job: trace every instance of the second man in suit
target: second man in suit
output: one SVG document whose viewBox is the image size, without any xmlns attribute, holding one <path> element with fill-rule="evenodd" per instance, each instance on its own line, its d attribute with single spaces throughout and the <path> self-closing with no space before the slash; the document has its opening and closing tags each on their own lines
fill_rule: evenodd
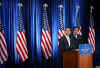
<svg viewBox="0 0 100 68">
<path fill-rule="evenodd" d="M 82 35 L 79 34 L 79 30 L 78 26 L 75 26 L 73 29 L 73 34 L 72 35 L 74 40 L 74 44 L 76 51 L 79 47 L 79 45 L 84 43 L 83 40 Z"/>
</svg>

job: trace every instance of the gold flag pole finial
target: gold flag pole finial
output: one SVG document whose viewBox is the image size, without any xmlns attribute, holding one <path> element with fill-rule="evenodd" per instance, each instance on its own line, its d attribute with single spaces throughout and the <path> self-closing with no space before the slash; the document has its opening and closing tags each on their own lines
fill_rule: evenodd
<svg viewBox="0 0 100 68">
<path fill-rule="evenodd" d="M 18 3 L 18 6 L 21 7 L 24 5 L 22 3 Z"/>
<path fill-rule="evenodd" d="M 46 4 L 45 2 L 43 5 L 44 8 L 47 8 L 48 6 L 47 2 Z"/>
<path fill-rule="evenodd" d="M 78 4 L 77 8 L 79 9 L 80 7 Z"/>
<path fill-rule="evenodd" d="M 63 5 L 59 5 L 58 8 L 63 8 Z"/>
<path fill-rule="evenodd" d="M 95 8 L 92 6 L 90 6 L 90 11 L 92 14 L 92 10 Z"/>
<path fill-rule="evenodd" d="M 2 4 L 0 1 L 0 8 Z"/>
</svg>

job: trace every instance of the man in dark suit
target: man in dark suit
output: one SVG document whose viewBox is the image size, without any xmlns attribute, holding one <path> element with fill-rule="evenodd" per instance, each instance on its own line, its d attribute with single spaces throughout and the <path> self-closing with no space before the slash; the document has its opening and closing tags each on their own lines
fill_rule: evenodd
<svg viewBox="0 0 100 68">
<path fill-rule="evenodd" d="M 72 37 L 73 35 L 75 49 L 78 49 L 79 45 L 79 44 L 83 44 L 84 43 L 81 35 L 80 36 L 78 32 L 79 32 L 78 26 L 77 26 L 73 28 L 73 32 Z"/>
<path fill-rule="evenodd" d="M 71 32 L 70 27 L 67 27 L 64 31 L 65 35 L 62 37 L 61 38 L 59 41 L 60 48 L 60 52 L 61 56 L 60 55 L 62 63 L 61 64 L 61 68 L 64 68 L 62 67 L 67 68 L 74 68 L 75 64 L 75 60 L 74 56 L 75 58 L 75 53 L 74 40 L 71 34 Z"/>
<path fill-rule="evenodd" d="M 74 48 L 74 40 L 72 36 L 70 35 L 71 33 L 70 27 L 67 27 L 64 32 L 65 32 L 65 35 L 62 37 L 61 38 L 59 42 L 60 47 L 62 52 L 68 51 L 72 51 Z"/>
</svg>

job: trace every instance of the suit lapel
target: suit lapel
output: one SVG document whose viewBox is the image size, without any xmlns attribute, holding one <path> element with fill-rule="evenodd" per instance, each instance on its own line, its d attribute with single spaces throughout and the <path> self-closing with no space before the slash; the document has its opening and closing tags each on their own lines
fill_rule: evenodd
<svg viewBox="0 0 100 68">
<path fill-rule="evenodd" d="M 66 37 L 64 35 L 65 43 L 66 47 L 69 47 L 68 41 Z M 71 40 L 70 39 L 70 41 L 71 41 Z"/>
<path fill-rule="evenodd" d="M 71 35 L 70 37 L 70 48 L 74 47 L 73 46 L 73 43 L 72 45 L 73 41 Z"/>
</svg>

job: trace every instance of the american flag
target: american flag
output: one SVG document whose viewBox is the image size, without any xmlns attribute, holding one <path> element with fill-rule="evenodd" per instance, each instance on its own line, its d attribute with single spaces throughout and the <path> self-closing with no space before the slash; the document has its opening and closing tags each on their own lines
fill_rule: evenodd
<svg viewBox="0 0 100 68">
<path fill-rule="evenodd" d="M 63 6 L 61 5 L 59 5 L 59 9 L 58 13 L 59 17 L 58 15 L 59 28 L 58 39 L 59 40 L 60 40 L 60 38 L 64 36 L 64 30 L 63 17 Z M 59 46 L 59 41 L 58 43 Z"/>
<path fill-rule="evenodd" d="M 50 30 L 48 22 L 47 8 L 47 6 L 46 8 L 47 4 L 44 4 L 43 10 L 42 23 L 42 35 L 41 44 L 41 48 L 43 55 L 45 58 L 45 59 L 49 59 L 50 57 L 51 55 L 52 57 L 52 45 L 50 33 Z"/>
<path fill-rule="evenodd" d="M 25 61 L 28 57 L 27 43 L 26 41 L 25 34 L 24 26 L 23 21 L 22 11 L 22 7 L 19 7 L 18 21 L 18 25 L 17 34 L 16 46 L 16 50 L 17 52 L 21 62 Z"/>
<path fill-rule="evenodd" d="M 95 35 L 94 24 L 94 20 L 91 12 L 90 16 L 90 20 L 89 31 L 88 43 L 92 45 L 92 52 L 96 51 L 95 50 Z"/>
<path fill-rule="evenodd" d="M 79 12 L 78 10 L 77 15 L 76 22 L 79 29 L 79 30 L 78 34 L 81 35 L 82 35 L 82 28 L 80 24 L 80 19 Z"/>
<path fill-rule="evenodd" d="M 4 35 L 4 30 L 3 26 L 1 22 L 1 16 L 0 19 L 0 64 L 3 64 L 4 61 L 7 61 L 8 56 L 7 51 L 7 46 Z"/>
</svg>

